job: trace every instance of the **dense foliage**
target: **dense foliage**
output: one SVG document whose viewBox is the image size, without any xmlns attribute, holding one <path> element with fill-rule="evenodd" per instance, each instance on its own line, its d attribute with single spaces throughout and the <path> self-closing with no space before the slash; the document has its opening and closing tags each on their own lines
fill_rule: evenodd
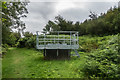
<svg viewBox="0 0 120 80">
<path fill-rule="evenodd" d="M 21 20 L 21 17 L 26 17 L 26 15 L 24 14 L 28 13 L 27 9 L 26 8 L 27 2 L 2 2 L 2 12 L 0 14 L 2 14 L 2 43 L 5 44 L 5 43 L 10 44 L 14 44 L 13 40 L 15 40 L 16 42 L 16 40 L 13 35 L 12 30 L 13 29 L 17 29 L 20 34 L 25 28 L 25 22 L 24 24 Z"/>
<path fill-rule="evenodd" d="M 101 37 L 95 36 L 96 37 L 86 36 L 80 36 L 79 39 L 80 48 L 78 49 L 80 56 L 80 58 L 78 58 L 73 56 L 72 55 L 70 60 L 54 60 L 46 61 L 48 60 L 43 60 L 43 52 L 37 51 L 35 49 L 19 48 L 9 48 L 7 53 L 8 54 L 4 55 L 3 62 L 3 77 L 6 78 L 22 78 L 20 77 L 25 78 L 78 78 L 86 80 L 105 80 L 105 79 L 102 78 L 107 78 L 106 80 L 119 80 L 119 75 L 120 73 L 117 71 L 120 71 L 120 66 L 118 61 L 120 61 L 117 53 L 118 47 L 118 35 L 110 35 L 108 36 Z M 112 78 L 114 77 L 115 79 Z M 27 44 L 26 46 L 28 46 Z M 97 48 L 96 46 L 97 44 Z M 74 53 L 73 51 L 72 53 Z M 21 66 L 22 65 L 24 66 Z M 98 79 L 99 78 L 101 79 Z"/>
<path fill-rule="evenodd" d="M 24 76 L 36 78 L 37 77 L 41 77 L 41 76 L 45 78 L 48 77 L 52 78 L 56 77 L 56 76 L 60 78 L 65 76 L 74 78 L 75 77 L 80 78 L 81 76 L 83 77 L 87 77 L 86 79 L 91 78 L 89 79 L 102 78 L 115 78 L 116 80 L 120 78 L 120 53 L 119 55 L 120 49 L 120 43 L 119 38 L 120 40 L 120 35 L 117 33 L 120 33 L 120 14 L 119 9 L 115 7 L 108 10 L 107 13 L 103 13 L 99 16 L 91 11 L 89 15 L 90 19 L 86 19 L 83 23 L 77 22 L 73 23 L 73 21 L 68 21 L 62 17 L 60 16 L 55 17 L 55 21 L 49 21 L 48 23 L 43 30 L 46 31 L 79 31 L 79 36 L 80 34 L 79 40 L 79 44 L 80 46 L 78 50 L 80 55 L 82 55 L 83 56 L 79 58 L 81 59 L 74 59 L 72 63 L 68 61 L 58 63 L 53 61 L 53 65 L 51 69 L 51 62 L 46 62 L 42 60 L 40 61 L 39 57 L 43 57 L 43 55 L 39 54 L 40 53 L 34 50 L 32 53 L 32 55 L 30 54 L 32 50 L 28 51 L 30 50 L 27 49 L 28 52 L 25 51 L 24 47 L 29 48 L 36 48 L 36 36 L 29 32 L 22 32 L 25 28 L 25 23 L 22 22 L 20 18 L 22 17 L 26 17 L 27 16 L 23 14 L 28 12 L 26 8 L 27 3 L 25 2 L 15 2 L 17 3 L 12 2 L 8 3 L 6 2 L 2 2 L 2 13 L 1 11 L 2 17 L 2 32 L 3 30 L 2 37 L 2 42 L 3 40 L 2 49 L 2 53 L 5 54 L 8 50 L 9 46 L 18 47 L 18 48 L 14 48 L 12 49 L 16 49 L 15 52 L 17 52 L 17 55 L 14 51 L 10 50 L 12 52 L 8 52 L 11 54 L 4 55 L 8 57 L 4 59 L 6 59 L 3 64 L 6 66 L 3 69 L 4 77 L 9 76 L 10 76 L 11 72 L 16 75 L 16 73 L 19 75 L 20 70 L 16 70 L 13 69 L 13 67 L 18 67 L 15 69 L 18 69 L 19 65 L 28 66 L 25 69 L 26 72 L 23 71 L 25 70 L 21 70 L 26 75 Z M 9 69 L 8 65 L 5 62 L 11 63 L 12 61 L 13 60 L 12 66 L 11 64 Z M 12 32 L 12 29 L 18 29 L 18 32 Z M 22 39 L 21 37 L 21 33 L 22 33 L 24 37 Z M 70 72 L 67 72 L 67 66 L 68 68 Z M 61 75 L 62 71 L 63 70 L 63 73 L 65 72 L 64 76 L 62 73 Z M 61 68 L 61 64 L 66 66 L 64 67 L 63 65 Z M 27 69 L 31 69 L 31 72 L 28 70 Z M 99 36 L 104 36 L 102 37 L 97 37 Z M 25 58 L 26 62 L 24 61 L 23 61 Z M 25 62 L 24 65 L 23 64 L 22 62 Z M 44 65 L 39 64 L 39 62 Z M 110 36 L 105 36 L 105 35 L 109 35 Z M 54 65 L 56 65 L 57 64 L 56 68 Z M 22 49 L 20 49 L 21 48 L 23 48 L 23 52 Z M 48 65 L 47 66 L 47 67 L 44 66 Z M 65 71 L 63 69 L 66 69 Z M 27 57 L 22 57 L 25 56 Z M 85 62 L 86 59 L 86 64 Z M 30 63 L 33 62 L 32 64 Z M 21 64 L 17 64 L 18 63 L 19 63 Z M 34 71 L 37 70 L 39 71 Z"/>
<path fill-rule="evenodd" d="M 2 54 L 6 54 L 8 50 L 9 46 L 6 44 L 2 44 L 2 53 L 0 53 L 2 56 Z M 1 48 L 1 47 L 0 46 L 0 48 Z"/>
<path fill-rule="evenodd" d="M 73 23 L 73 21 L 69 21 L 65 19 L 59 15 L 60 16 L 55 17 L 55 21 L 49 21 L 48 23 L 43 30 L 46 31 L 79 31 L 79 35 L 89 35 L 87 34 L 93 35 L 97 35 L 101 36 L 106 35 L 116 34 L 120 32 L 120 24 L 119 20 L 120 16 L 120 12 L 119 12 L 118 8 L 114 7 L 115 8 L 111 8 L 106 12 L 108 13 L 101 13 L 101 15 L 100 16 L 96 16 L 98 15 L 92 12 L 90 12 L 90 16 L 89 14 L 90 19 L 87 19 L 83 22 L 82 23 L 78 22 Z"/>
<path fill-rule="evenodd" d="M 10 47 L 15 47 L 18 41 L 21 37 L 20 33 L 16 32 L 12 33 L 14 32 L 10 32 L 10 36 L 9 34 L 8 38 L 6 38 L 7 42 L 2 44 L 2 46 L 0 48 L 2 48 L 2 53 L 0 54 L 4 54 L 7 53 L 9 47 L 12 46 Z"/>
<path fill-rule="evenodd" d="M 90 52 L 90 54 L 88 54 L 86 63 L 83 70 L 85 72 L 86 76 L 88 76 L 90 78 L 99 78 L 97 77 L 102 78 L 108 78 L 106 79 L 111 78 L 117 79 L 116 80 L 120 78 L 120 55 L 118 51 L 120 50 L 118 42 L 118 40 L 119 42 L 118 37 L 120 37 L 120 36 L 116 35 L 114 36 L 110 39 L 105 42 L 101 42 L 103 43 L 107 43 L 105 44 L 100 45 L 98 49 L 95 50 Z M 98 45 L 100 43 L 99 41 Z"/>
<path fill-rule="evenodd" d="M 27 32 L 23 35 L 25 35 L 25 37 L 18 40 L 17 44 L 16 45 L 17 47 L 24 48 L 24 47 L 29 48 L 36 48 L 36 36 L 31 33 Z"/>
</svg>

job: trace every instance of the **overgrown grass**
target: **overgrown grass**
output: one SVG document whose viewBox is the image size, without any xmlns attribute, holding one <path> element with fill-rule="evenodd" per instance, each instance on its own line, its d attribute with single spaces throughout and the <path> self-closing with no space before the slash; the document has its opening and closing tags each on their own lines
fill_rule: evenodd
<svg viewBox="0 0 120 80">
<path fill-rule="evenodd" d="M 10 48 L 7 53 L 8 54 L 4 55 L 2 65 L 3 63 L 3 68 L 2 66 L 3 72 L 3 78 L 79 78 L 84 77 L 84 74 L 80 71 L 82 68 L 84 64 L 85 60 L 85 58 L 84 58 L 86 54 L 81 54 L 81 58 L 73 57 L 72 56 L 71 60 L 54 60 L 48 61 L 43 59 L 43 56 L 41 52 L 37 51 L 34 49 L 18 48 Z"/>
<path fill-rule="evenodd" d="M 114 35 L 110 36 L 98 37 L 84 36 L 79 37 L 79 42 L 80 48 L 78 49 L 80 56 L 80 58 L 75 57 L 71 57 L 71 59 L 69 60 L 49 60 L 51 61 L 45 60 L 44 61 L 43 56 L 42 52 L 38 51 L 34 49 L 20 48 L 9 48 L 7 54 L 3 56 L 2 66 L 3 72 L 2 76 L 4 77 L 2 78 L 82 78 L 86 77 L 86 73 L 83 72 L 84 66 L 86 62 L 86 56 L 92 53 L 96 53 L 98 51 L 102 50 L 107 47 L 109 47 L 109 45 L 106 45 Z"/>
</svg>

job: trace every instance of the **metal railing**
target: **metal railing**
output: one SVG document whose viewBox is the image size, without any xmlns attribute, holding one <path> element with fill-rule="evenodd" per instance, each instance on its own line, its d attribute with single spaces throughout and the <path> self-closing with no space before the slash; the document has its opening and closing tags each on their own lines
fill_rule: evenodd
<svg viewBox="0 0 120 80">
<path fill-rule="evenodd" d="M 41 32 L 37 31 L 36 34 L 37 32 L 36 41 L 36 45 L 37 49 L 78 49 L 79 47 L 78 40 L 79 42 L 78 37 L 78 32 L 76 31 L 54 31 L 44 32 L 46 31 Z M 43 34 L 38 34 L 41 33 Z"/>
</svg>

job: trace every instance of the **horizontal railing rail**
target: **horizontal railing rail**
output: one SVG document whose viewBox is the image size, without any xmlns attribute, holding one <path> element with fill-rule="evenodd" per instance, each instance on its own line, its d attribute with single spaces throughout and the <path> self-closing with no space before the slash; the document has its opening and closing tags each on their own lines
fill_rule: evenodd
<svg viewBox="0 0 120 80">
<path fill-rule="evenodd" d="M 51 49 L 55 48 L 56 50 L 56 48 L 67 49 L 65 48 L 70 49 L 75 49 L 79 48 L 78 39 L 78 32 L 76 31 L 52 31 L 48 32 L 44 31 L 40 32 L 43 34 L 39 34 L 39 31 L 35 32 L 37 33 L 36 42 L 37 49 L 47 49 L 45 48 Z M 67 35 L 63 35 L 65 33 L 67 33 Z M 60 34 L 61 32 L 62 34 L 61 36 Z M 58 34 L 55 34 L 56 33 Z"/>
</svg>

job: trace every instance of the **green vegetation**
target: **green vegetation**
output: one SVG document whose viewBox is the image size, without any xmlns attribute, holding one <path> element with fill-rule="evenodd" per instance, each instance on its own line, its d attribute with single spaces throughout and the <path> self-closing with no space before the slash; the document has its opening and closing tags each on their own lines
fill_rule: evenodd
<svg viewBox="0 0 120 80">
<path fill-rule="evenodd" d="M 36 48 L 36 35 L 32 35 L 19 39 L 16 45 L 16 47 L 22 48 L 26 47 L 27 48 Z M 55 42 L 54 41 L 54 38 L 56 38 L 57 40 L 58 36 L 54 35 L 46 35 L 46 38 L 49 39 L 53 39 L 53 40 L 47 40 L 49 41 Z M 64 39 L 70 39 L 70 37 L 71 36 L 67 35 L 59 35 L 60 40 L 61 38 Z M 44 36 L 42 35 L 43 36 L 39 36 L 39 39 L 43 39 Z M 69 44 L 71 42 L 69 40 L 65 40 L 67 41 L 65 42 Z M 41 43 L 41 44 L 45 44 L 43 43 L 45 42 Z M 71 38 L 75 38 L 73 37 L 71 37 Z M 42 41 L 44 40 L 39 40 Z M 61 42 L 63 41 L 62 39 Z M 65 36 L 65 37 L 64 38 L 64 36 Z M 47 42 L 46 43 L 47 45 Z M 49 42 L 48 41 L 48 43 L 49 43 Z M 56 41 L 56 43 L 57 43 L 57 42 Z"/>
<path fill-rule="evenodd" d="M 62 17 L 60 16 L 55 17 L 55 21 L 49 21 L 44 28 L 43 31 L 78 31 L 79 33 L 79 43 L 80 47 L 79 47 L 78 51 L 80 55 L 80 58 L 75 57 L 71 57 L 71 60 L 54 60 L 48 61 L 43 59 L 43 52 L 38 51 L 35 49 L 36 43 L 36 36 L 29 32 L 23 32 L 26 27 L 24 22 L 21 21 L 21 17 L 25 17 L 28 12 L 26 6 L 29 4 L 26 2 L 12 2 L 8 3 L 6 2 L 2 2 L 2 11 L 0 15 L 2 15 L 2 45 L 2 54 L 1 53 L 0 52 L 0 57 L 3 54 L 2 59 L 2 73 L 3 71 L 2 77 L 5 78 L 85 78 L 85 80 L 90 79 L 98 79 L 102 78 L 101 80 L 103 80 L 103 78 L 114 78 L 116 80 L 120 78 L 120 44 L 120 20 L 120 11 L 118 7 L 111 8 L 106 12 L 108 13 L 103 13 L 99 16 L 91 11 L 89 15 L 90 19 L 86 19 L 83 23 L 77 22 L 73 23 L 73 21 L 68 21 Z M 13 32 L 12 29 L 16 29 L 19 31 L 17 32 Z M 23 34 L 25 38 L 21 38 L 21 34 Z M 32 49 L 27 49 L 30 48 Z"/>
<path fill-rule="evenodd" d="M 19 39 L 16 45 L 17 47 L 22 48 L 26 47 L 27 48 L 36 48 L 36 37 L 34 36 L 30 36 L 32 37 L 27 37 Z"/>
<path fill-rule="evenodd" d="M 41 52 L 37 51 L 34 49 L 18 48 L 9 48 L 9 51 L 8 49 L 7 55 L 4 55 L 3 62 L 3 78 L 73 78 L 74 76 L 74 78 L 78 77 L 76 78 L 84 77 L 83 74 L 83 72 L 79 71 L 82 69 L 85 62 L 85 58 L 84 58 L 86 54 L 81 54 L 81 58 L 78 58 L 72 57 L 71 60 L 54 60 L 48 61 L 43 59 L 43 54 Z M 78 71 L 78 67 L 80 67 L 79 69 Z"/>
<path fill-rule="evenodd" d="M 102 45 L 97 44 L 99 45 L 98 49 L 90 52 L 91 53 L 86 56 L 86 60 L 87 60 L 83 70 L 89 78 L 98 78 L 96 77 L 105 78 L 111 78 L 116 79 L 116 80 L 120 78 L 120 64 L 119 59 L 120 61 L 120 55 L 118 51 L 120 49 L 119 46 L 118 41 L 119 41 L 118 39 L 120 36 L 116 35 L 114 36 L 110 36 L 112 37 L 108 40 L 102 41 L 101 42 L 97 41 L 101 44 L 102 42 Z M 105 37 L 104 39 L 106 39 Z"/>
<path fill-rule="evenodd" d="M 76 22 L 74 23 L 73 21 L 69 21 L 65 19 L 61 16 L 60 15 L 55 17 L 55 21 L 48 21 L 48 22 L 43 30 L 46 31 L 79 31 L 79 35 L 94 35 L 101 36 L 115 34 L 120 33 L 120 21 L 119 23 L 120 14 L 119 9 L 116 7 L 112 8 L 111 8 L 106 12 L 108 13 L 101 13 L 101 15 L 100 16 L 96 16 L 98 15 L 92 12 L 90 12 L 90 16 L 89 14 L 90 19 L 87 19 L 83 22 Z"/>
<path fill-rule="evenodd" d="M 75 57 L 71 57 L 71 59 L 69 60 L 54 60 L 48 61 L 43 59 L 43 55 L 42 52 L 38 51 L 34 50 L 36 49 L 17 48 L 9 48 L 9 49 L 6 55 L 3 56 L 3 78 L 43 78 L 86 78 L 84 79 L 100 77 L 105 78 L 103 77 L 114 78 L 119 78 L 119 71 L 118 73 L 119 69 L 120 71 L 117 58 L 118 53 L 116 52 L 118 48 L 115 47 L 118 47 L 118 35 L 111 35 L 113 36 L 95 37 L 87 36 L 83 36 L 79 37 L 79 42 L 80 46 L 79 50 L 80 58 Z M 107 73 L 108 72 L 110 73 Z"/>
<path fill-rule="evenodd" d="M 8 53 L 7 52 L 7 51 L 9 47 L 7 44 L 3 44 L 5 45 L 2 45 L 2 54 Z"/>
<path fill-rule="evenodd" d="M 29 3 L 25 2 L 2 2 L 2 12 L 0 13 L 2 16 L 2 33 L 3 31 L 2 36 L 2 42 L 3 44 L 7 44 L 11 45 L 9 46 L 14 45 L 15 41 L 17 40 L 16 37 L 15 37 L 13 32 L 12 29 L 16 29 L 19 31 L 17 32 L 16 32 L 19 36 L 21 32 L 22 33 L 25 28 L 25 24 L 21 19 L 22 17 L 26 17 L 26 15 L 28 12 L 26 8 L 26 5 Z M 1 0 L 0 2 L 1 4 Z"/>
</svg>

